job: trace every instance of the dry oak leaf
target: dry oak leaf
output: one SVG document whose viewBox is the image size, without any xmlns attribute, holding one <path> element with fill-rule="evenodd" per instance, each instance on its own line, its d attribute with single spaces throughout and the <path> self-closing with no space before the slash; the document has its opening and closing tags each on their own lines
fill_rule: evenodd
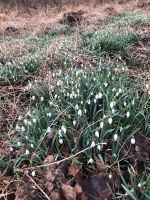
<svg viewBox="0 0 150 200">
<path fill-rule="evenodd" d="M 96 162 L 96 166 L 99 171 L 102 172 L 107 172 L 107 170 L 111 167 L 109 165 L 105 164 L 104 164 L 95 156 L 94 158 Z"/>
<path fill-rule="evenodd" d="M 64 194 L 67 200 L 76 200 L 77 195 L 74 188 L 69 185 L 63 184 L 62 183 L 62 187 L 61 187 Z"/>
</svg>

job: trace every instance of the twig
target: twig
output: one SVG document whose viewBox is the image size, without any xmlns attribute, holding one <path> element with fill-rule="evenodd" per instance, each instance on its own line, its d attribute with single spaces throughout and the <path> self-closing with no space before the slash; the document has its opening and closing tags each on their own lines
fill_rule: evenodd
<svg viewBox="0 0 150 200">
<path fill-rule="evenodd" d="M 27 173 L 26 175 L 34 184 L 45 196 L 48 200 L 51 200 L 47 195 L 40 187 Z"/>
<path fill-rule="evenodd" d="M 30 169 L 35 168 L 33 169 L 38 168 L 39 168 L 55 165 L 57 165 L 63 162 L 71 159 L 84 152 L 88 150 L 97 146 L 98 145 L 107 145 L 107 143 L 97 143 L 97 145 L 96 143 L 94 147 L 92 146 L 88 147 L 77 153 L 68 157 L 58 161 L 51 163 L 43 165 L 41 165 L 34 167 L 24 168 L 26 169 Z"/>
</svg>

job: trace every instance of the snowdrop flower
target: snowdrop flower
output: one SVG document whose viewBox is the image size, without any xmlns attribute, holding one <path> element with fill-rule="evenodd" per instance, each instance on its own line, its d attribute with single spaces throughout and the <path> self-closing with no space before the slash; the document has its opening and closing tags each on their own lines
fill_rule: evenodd
<svg viewBox="0 0 150 200">
<path fill-rule="evenodd" d="M 87 109 L 84 109 L 84 113 L 86 114 L 87 113 Z"/>
<path fill-rule="evenodd" d="M 91 157 L 88 161 L 88 163 L 92 164 L 93 162 L 94 164 L 94 161 Z"/>
<path fill-rule="evenodd" d="M 123 104 L 126 108 L 127 104 L 125 101 Z"/>
<path fill-rule="evenodd" d="M 47 113 L 48 118 L 49 117 L 53 116 L 52 115 L 51 112 Z"/>
<path fill-rule="evenodd" d="M 112 100 L 110 103 L 110 107 L 112 110 L 114 106 L 114 102 Z"/>
<path fill-rule="evenodd" d="M 126 115 L 128 119 L 130 116 L 130 112 L 127 112 Z"/>
<path fill-rule="evenodd" d="M 95 99 L 99 99 L 99 95 L 97 94 L 95 97 Z"/>
<path fill-rule="evenodd" d="M 23 125 L 21 128 L 22 133 L 23 132 L 25 131 L 25 127 Z"/>
<path fill-rule="evenodd" d="M 91 101 L 89 100 L 88 99 L 87 104 L 90 105 Z"/>
<path fill-rule="evenodd" d="M 109 174 L 109 179 L 112 179 L 112 174 Z"/>
<path fill-rule="evenodd" d="M 131 144 L 135 144 L 135 138 L 131 138 Z"/>
<path fill-rule="evenodd" d="M 122 93 L 122 89 L 120 87 L 118 92 L 119 92 L 120 95 Z"/>
<path fill-rule="evenodd" d="M 32 87 L 32 83 L 29 83 L 28 86 L 29 89 L 33 88 Z"/>
<path fill-rule="evenodd" d="M 133 106 L 135 104 L 135 100 L 133 98 L 132 103 Z"/>
<path fill-rule="evenodd" d="M 37 122 L 36 118 L 33 118 L 33 123 L 36 123 Z"/>
<path fill-rule="evenodd" d="M 20 121 L 24 118 L 20 115 L 19 117 L 18 117 L 19 122 Z"/>
<path fill-rule="evenodd" d="M 99 99 L 101 99 L 103 95 L 101 94 L 103 93 L 99 93 L 98 96 Z"/>
<path fill-rule="evenodd" d="M 139 182 L 138 187 L 141 188 L 142 186 L 141 182 L 140 184 Z"/>
<path fill-rule="evenodd" d="M 116 135 L 115 133 L 113 139 L 114 137 L 114 141 L 117 141 L 118 137 L 117 133 Z"/>
<path fill-rule="evenodd" d="M 13 150 L 13 148 L 11 146 L 10 149 L 11 153 Z"/>
<path fill-rule="evenodd" d="M 31 154 L 30 153 L 28 149 L 25 151 L 26 156 L 27 155 Z"/>
<path fill-rule="evenodd" d="M 44 97 L 42 97 L 39 99 L 43 102 L 44 101 Z"/>
<path fill-rule="evenodd" d="M 104 86 L 107 87 L 108 85 L 108 83 L 104 83 Z"/>
<path fill-rule="evenodd" d="M 147 90 L 149 89 L 149 85 L 147 83 L 145 86 Z"/>
<path fill-rule="evenodd" d="M 80 108 L 78 111 L 78 116 L 82 116 L 82 112 Z"/>
<path fill-rule="evenodd" d="M 34 177 L 36 173 L 35 171 L 32 171 L 31 175 Z"/>
<path fill-rule="evenodd" d="M 18 140 L 17 144 L 20 148 L 21 145 L 21 142 L 19 141 Z"/>
<path fill-rule="evenodd" d="M 57 96 L 59 95 L 55 94 L 54 98 L 57 99 Z"/>
<path fill-rule="evenodd" d="M 95 133 L 95 137 L 99 138 L 99 132 L 97 130 Z"/>
<path fill-rule="evenodd" d="M 122 132 L 123 128 L 121 126 L 120 128 L 120 132 Z"/>
<path fill-rule="evenodd" d="M 28 120 L 27 119 L 23 119 L 25 120 L 23 121 L 26 126 L 28 124 Z"/>
<path fill-rule="evenodd" d="M 113 87 L 112 92 L 116 91 L 116 88 L 114 88 Z"/>
<path fill-rule="evenodd" d="M 97 99 L 94 99 L 94 103 L 98 102 L 97 101 Z"/>
<path fill-rule="evenodd" d="M 31 126 L 32 124 L 32 122 L 30 121 L 28 121 L 28 125 Z"/>
<path fill-rule="evenodd" d="M 112 124 L 113 121 L 112 118 L 109 118 L 108 121 L 109 124 Z"/>
<path fill-rule="evenodd" d="M 66 134 L 67 129 L 66 128 L 64 125 L 62 125 L 61 130 Z"/>
<path fill-rule="evenodd" d="M 52 106 L 53 103 L 51 102 L 48 103 Z"/>
<path fill-rule="evenodd" d="M 17 130 L 15 131 L 20 131 L 20 126 L 18 125 L 16 125 L 15 129 Z"/>
<path fill-rule="evenodd" d="M 63 144 L 63 139 L 61 137 L 59 140 L 60 145 L 61 144 Z"/>
<path fill-rule="evenodd" d="M 74 119 L 73 124 L 75 127 L 76 125 L 76 121 Z"/>
<path fill-rule="evenodd" d="M 101 122 L 100 124 L 100 128 L 103 128 L 104 126 L 104 122 Z"/>
<path fill-rule="evenodd" d="M 35 96 L 32 96 L 32 100 L 34 101 L 35 100 Z"/>
<path fill-rule="evenodd" d="M 46 131 L 48 133 L 50 133 L 52 129 L 49 127 L 48 127 Z"/>
<path fill-rule="evenodd" d="M 116 94 L 117 98 L 119 96 L 119 92 L 117 92 Z"/>
<path fill-rule="evenodd" d="M 99 145 L 98 144 L 97 148 L 100 152 L 101 149 L 101 146 Z"/>
<path fill-rule="evenodd" d="M 90 147 L 95 147 L 95 142 L 94 141 L 92 142 Z"/>
<path fill-rule="evenodd" d="M 79 110 L 79 107 L 76 103 L 75 109 L 78 110 Z"/>
<path fill-rule="evenodd" d="M 112 109 L 112 114 L 114 114 L 115 113 L 115 109 Z"/>
<path fill-rule="evenodd" d="M 30 148 L 34 148 L 34 145 L 33 144 L 29 145 L 32 147 Z"/>
</svg>

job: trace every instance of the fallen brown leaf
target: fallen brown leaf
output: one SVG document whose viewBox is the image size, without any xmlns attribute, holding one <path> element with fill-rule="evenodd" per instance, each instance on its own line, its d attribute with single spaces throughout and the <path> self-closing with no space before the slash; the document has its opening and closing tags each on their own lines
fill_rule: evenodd
<svg viewBox="0 0 150 200">
<path fill-rule="evenodd" d="M 68 171 L 68 175 L 73 176 L 75 177 L 78 173 L 82 167 L 82 165 L 80 164 L 74 164 L 70 166 Z"/>
<path fill-rule="evenodd" d="M 110 197 L 110 193 L 109 189 L 107 185 L 110 181 L 110 180 L 107 174 L 105 173 L 99 173 L 99 174 L 91 176 L 85 179 L 86 178 L 81 178 L 78 180 L 77 181 L 77 185 L 78 183 L 81 187 L 83 192 L 87 198 L 87 200 L 108 200 Z"/>
<path fill-rule="evenodd" d="M 76 200 L 77 195 L 76 194 L 75 189 L 69 185 L 63 184 L 62 185 L 62 189 L 67 200 Z"/>
<path fill-rule="evenodd" d="M 96 166 L 99 171 L 102 172 L 108 172 L 106 171 L 110 168 L 109 165 L 105 164 L 104 164 L 95 156 L 94 158 L 96 162 Z"/>
</svg>

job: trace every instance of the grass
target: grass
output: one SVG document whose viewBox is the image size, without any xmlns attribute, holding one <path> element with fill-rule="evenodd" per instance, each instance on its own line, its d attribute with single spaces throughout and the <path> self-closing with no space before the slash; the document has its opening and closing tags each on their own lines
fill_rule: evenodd
<svg viewBox="0 0 150 200">
<path fill-rule="evenodd" d="M 128 58 L 133 51 L 133 45 L 139 42 L 142 33 L 136 32 L 132 26 L 143 22 L 147 22 L 149 15 L 133 13 L 126 13 L 105 21 L 97 32 L 83 32 L 77 37 L 73 32 L 69 37 L 67 27 L 63 28 L 43 31 L 39 37 L 29 36 L 20 38 L 19 47 L 21 43 L 27 53 L 23 54 L 17 54 L 13 57 L 11 48 L 15 42 L 13 38 L 9 37 L 3 42 L 3 46 L 0 53 L 0 84 L 4 86 L 9 85 L 16 86 L 23 82 L 23 89 L 26 94 L 26 104 L 23 112 L 14 119 L 12 129 L 13 133 L 10 137 L 7 132 L 3 136 L 2 140 L 7 142 L 10 153 L 8 156 L 0 155 L 0 171 L 6 168 L 17 177 L 21 178 L 24 165 L 33 168 L 42 164 L 47 155 L 53 155 L 57 161 L 73 155 L 88 148 L 74 159 L 83 164 L 84 168 L 89 174 L 96 171 L 96 157 L 102 164 L 111 166 L 105 171 L 113 181 L 109 186 L 111 193 L 113 199 L 126 199 L 141 200 L 149 199 L 150 183 L 149 171 L 150 167 L 149 163 L 144 163 L 142 169 L 138 165 L 133 150 L 135 148 L 137 136 L 142 135 L 146 138 L 150 138 L 149 123 L 150 104 L 147 93 L 149 86 L 145 86 L 141 78 L 131 79 L 126 62 L 120 58 L 126 57 Z M 43 69 L 43 67 L 48 67 L 45 76 L 39 78 L 39 69 Z M 88 60 L 93 56 L 97 57 L 97 62 L 93 66 Z M 120 182 L 120 187 L 116 189 L 115 180 L 116 175 Z M 107 28 L 109 23 L 113 24 L 113 28 Z"/>
</svg>

